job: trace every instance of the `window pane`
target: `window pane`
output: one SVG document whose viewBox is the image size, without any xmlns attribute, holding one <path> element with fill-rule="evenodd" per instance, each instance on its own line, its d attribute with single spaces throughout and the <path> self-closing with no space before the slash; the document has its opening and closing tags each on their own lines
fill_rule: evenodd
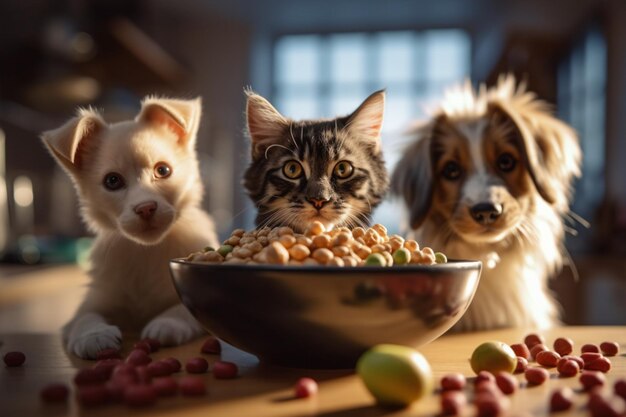
<svg viewBox="0 0 626 417">
<path fill-rule="evenodd" d="M 275 56 L 275 79 L 278 84 L 287 83 L 315 83 L 320 81 L 321 38 L 317 35 L 294 35 L 280 38 L 276 43 Z"/>
<path fill-rule="evenodd" d="M 323 117 L 333 117 L 343 115 L 347 115 L 353 112 L 367 97 L 367 96 L 373 92 L 367 91 L 364 85 L 355 85 L 357 86 L 334 87 L 331 91 L 329 99 L 329 104 L 328 108 L 323 109 Z"/>
<path fill-rule="evenodd" d="M 332 35 L 329 40 L 330 54 L 330 78 L 333 83 L 354 83 L 363 82 L 368 79 L 367 50 L 367 37 L 363 34 L 342 34 L 338 35 Z"/>
<path fill-rule="evenodd" d="M 416 38 L 413 32 L 390 32 L 388 33 L 382 33 L 377 36 L 378 40 L 379 54 L 378 58 L 380 67 L 380 78 L 383 83 L 390 84 L 400 82 L 408 82 L 415 77 L 413 66 L 414 58 L 414 49 Z"/>
<path fill-rule="evenodd" d="M 319 117 L 319 100 L 316 95 L 311 94 L 301 93 L 293 94 L 282 92 L 283 93 L 278 93 L 275 102 L 277 110 L 286 117 L 297 120 L 302 119 L 314 118 Z"/>
<path fill-rule="evenodd" d="M 470 44 L 468 36 L 463 31 L 457 30 L 432 30 L 424 33 L 426 76 L 431 80 L 443 80 L 452 81 L 461 80 L 469 75 L 469 62 Z"/>
</svg>

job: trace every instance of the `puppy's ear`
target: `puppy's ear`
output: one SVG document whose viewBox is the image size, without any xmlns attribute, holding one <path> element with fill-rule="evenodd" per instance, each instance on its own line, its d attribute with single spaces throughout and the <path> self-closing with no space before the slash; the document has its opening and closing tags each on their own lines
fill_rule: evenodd
<svg viewBox="0 0 626 417">
<path fill-rule="evenodd" d="M 252 158 L 255 160 L 263 156 L 267 148 L 273 144 L 281 142 L 285 131 L 289 126 L 289 120 L 280 114 L 272 105 L 268 100 L 250 90 L 246 90 L 247 100 L 246 110 L 247 128 L 252 144 L 251 148 L 252 154 Z"/>
<path fill-rule="evenodd" d="M 581 152 L 576 135 L 573 129 L 552 116 L 544 106 L 540 106 L 541 102 L 535 102 L 535 106 L 529 106 L 527 102 L 519 104 L 503 102 L 489 103 L 488 112 L 493 123 L 507 123 L 513 131 L 520 146 L 522 157 L 531 178 L 538 192 L 545 201 L 566 211 L 571 194 L 571 182 L 574 176 L 580 177 Z"/>
<path fill-rule="evenodd" d="M 346 125 L 347 129 L 357 137 L 367 142 L 372 144 L 375 152 L 380 151 L 380 137 L 383 121 L 385 101 L 385 90 L 380 90 L 370 95 L 348 118 Z"/>
<path fill-rule="evenodd" d="M 83 168 L 85 153 L 90 151 L 95 145 L 95 138 L 102 129 L 106 129 L 106 124 L 99 114 L 93 110 L 81 109 L 77 117 L 73 118 L 57 129 L 45 132 L 41 136 L 44 143 L 55 158 L 72 176 L 77 175 L 79 171 Z"/>
<path fill-rule="evenodd" d="M 176 134 L 179 144 L 187 148 L 192 149 L 195 145 L 197 132 L 199 127 L 202 111 L 202 107 L 201 98 L 190 100 L 167 99 L 152 97 L 146 97 L 142 102 L 142 108 L 135 121 L 164 126 Z"/>
<path fill-rule="evenodd" d="M 432 141 L 432 136 L 437 124 L 441 122 L 441 116 L 416 130 L 418 139 L 407 148 L 393 171 L 391 182 L 391 190 L 393 194 L 402 197 L 409 212 L 409 218 L 411 229 L 417 229 L 424 222 L 430 210 L 433 196 L 433 168 L 431 147 Z"/>
</svg>

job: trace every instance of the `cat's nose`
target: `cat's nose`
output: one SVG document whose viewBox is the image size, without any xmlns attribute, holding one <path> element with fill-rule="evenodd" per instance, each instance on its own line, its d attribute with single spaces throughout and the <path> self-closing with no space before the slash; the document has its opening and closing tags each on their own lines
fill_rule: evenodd
<svg viewBox="0 0 626 417">
<path fill-rule="evenodd" d="M 329 199 L 313 198 L 309 198 L 308 200 L 316 209 L 320 209 L 330 201 Z"/>
<path fill-rule="evenodd" d="M 148 201 L 139 204 L 134 207 L 134 212 L 144 220 L 148 220 L 153 217 L 156 211 L 158 206 L 155 201 Z"/>
<path fill-rule="evenodd" d="M 478 203 L 470 208 L 470 213 L 473 219 L 478 223 L 483 225 L 487 225 L 492 223 L 496 221 L 500 216 L 502 214 L 503 208 L 501 204 L 487 203 Z"/>
</svg>

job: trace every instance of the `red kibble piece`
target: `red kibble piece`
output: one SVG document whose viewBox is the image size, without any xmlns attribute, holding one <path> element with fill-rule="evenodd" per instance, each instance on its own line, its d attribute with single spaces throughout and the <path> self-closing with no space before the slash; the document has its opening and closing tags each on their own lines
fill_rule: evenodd
<svg viewBox="0 0 626 417">
<path fill-rule="evenodd" d="M 516 367 L 514 371 L 516 374 L 525 372 L 525 371 L 528 367 L 528 362 L 526 358 L 519 356 L 517 356 L 517 362 Z"/>
<path fill-rule="evenodd" d="M 611 363 L 609 359 L 605 357 L 601 357 L 594 360 L 585 363 L 584 370 L 599 371 L 606 373 L 611 369 Z"/>
<path fill-rule="evenodd" d="M 149 353 L 153 352 L 157 352 L 161 347 L 161 343 L 159 340 L 152 338 L 146 338 L 139 341 L 144 343 L 148 344 L 150 348 L 150 352 Z"/>
<path fill-rule="evenodd" d="M 605 356 L 616 356 L 619 352 L 619 344 L 615 342 L 606 341 L 600 344 L 600 348 L 602 352 Z"/>
<path fill-rule="evenodd" d="M 484 381 L 486 381 L 491 383 L 495 383 L 495 376 L 491 373 L 487 371 L 480 371 L 475 378 L 474 383 L 476 386 Z"/>
<path fill-rule="evenodd" d="M 504 411 L 508 408 L 508 399 L 503 397 L 492 394 L 493 393 L 485 392 L 478 394 L 474 397 L 474 403 L 477 409 L 477 417 L 494 417 L 502 415 Z"/>
<path fill-rule="evenodd" d="M 567 387 L 563 387 L 555 390 L 553 392 L 550 399 L 550 411 L 553 412 L 564 411 L 569 409 L 573 406 L 573 401 L 574 393 L 571 388 Z"/>
<path fill-rule="evenodd" d="M 587 406 L 592 417 L 623 417 L 626 413 L 626 404 L 622 398 L 618 397 L 606 398 L 598 391 L 590 394 Z"/>
<path fill-rule="evenodd" d="M 218 339 L 212 336 L 209 336 L 204 343 L 201 348 L 201 353 L 208 354 L 220 354 L 221 352 L 221 345 Z"/>
<path fill-rule="evenodd" d="M 91 368 L 85 368 L 80 370 L 75 374 L 74 379 L 74 383 L 78 386 L 89 385 L 100 384 L 107 380 L 107 373 L 101 368 L 100 370 Z"/>
<path fill-rule="evenodd" d="M 149 363 L 146 368 L 149 375 L 152 377 L 168 376 L 172 374 L 172 365 L 169 363 L 162 360 Z"/>
<path fill-rule="evenodd" d="M 179 387 L 177 382 L 174 378 L 170 376 L 160 377 L 153 379 L 152 384 L 153 387 L 158 396 L 172 396 L 177 394 Z"/>
<path fill-rule="evenodd" d="M 571 359 L 561 358 L 557 365 L 557 371 L 561 377 L 571 377 L 577 375 L 580 370 L 580 367 L 577 362 Z"/>
<path fill-rule="evenodd" d="M 111 375 L 111 378 L 126 377 L 131 378 L 136 381 L 137 375 L 136 367 L 132 365 L 127 363 L 116 365 Z"/>
<path fill-rule="evenodd" d="M 24 353 L 19 351 L 11 351 L 13 352 L 8 352 L 4 355 L 3 359 L 6 366 L 9 367 L 18 367 L 22 365 L 25 361 L 26 357 Z"/>
<path fill-rule="evenodd" d="M 119 365 L 123 363 L 121 359 L 106 359 L 98 361 L 94 366 L 93 369 L 97 370 L 105 375 L 105 379 L 109 379 L 111 376 L 114 369 Z"/>
<path fill-rule="evenodd" d="M 589 391 L 593 388 L 597 386 L 603 386 L 606 380 L 604 374 L 600 372 L 594 371 L 583 371 L 580 376 L 579 380 L 581 383 L 585 391 Z"/>
<path fill-rule="evenodd" d="M 184 396 L 197 396 L 206 394 L 206 385 L 204 379 L 197 377 L 192 377 L 189 376 L 180 378 L 179 384 L 181 392 Z"/>
<path fill-rule="evenodd" d="M 558 354 L 562 356 L 571 354 L 573 352 L 573 348 L 574 344 L 572 340 L 564 337 L 560 337 L 555 340 L 553 345 L 554 349 Z"/>
<path fill-rule="evenodd" d="M 45 402 L 51 403 L 66 402 L 69 394 L 69 389 L 65 384 L 57 383 L 46 385 L 41 391 L 40 394 L 41 399 Z"/>
<path fill-rule="evenodd" d="M 107 395 L 110 402 L 122 402 L 124 398 L 124 392 L 127 387 L 136 383 L 129 379 L 113 379 L 106 382 L 104 386 L 107 391 Z"/>
<path fill-rule="evenodd" d="M 546 345 L 540 343 L 533 346 L 530 350 L 530 356 L 532 360 L 536 360 L 536 357 L 539 352 L 546 351 L 548 350 L 547 346 L 544 346 Z"/>
<path fill-rule="evenodd" d="M 109 398 L 107 388 L 103 385 L 90 385 L 79 387 L 77 391 L 77 400 L 81 405 L 86 406 L 98 406 L 106 403 Z"/>
<path fill-rule="evenodd" d="M 560 359 L 560 355 L 558 353 L 551 351 L 547 350 L 543 351 L 537 353 L 536 359 L 537 363 L 543 366 L 548 367 L 556 367 L 559 359 Z"/>
<path fill-rule="evenodd" d="M 626 400 L 626 379 L 620 379 L 615 382 L 614 387 L 614 393 L 619 396 Z"/>
<path fill-rule="evenodd" d="M 580 357 L 583 362 L 583 365 L 598 359 L 602 357 L 602 354 L 601 354 L 597 352 L 585 352 L 587 353 L 583 353 Z"/>
<path fill-rule="evenodd" d="M 516 378 L 511 374 L 507 372 L 499 372 L 495 375 L 496 383 L 501 392 L 505 394 L 505 395 L 509 395 L 515 392 L 518 386 L 518 382 Z"/>
<path fill-rule="evenodd" d="M 584 362 L 581 357 L 572 355 L 566 355 L 561 358 L 557 364 L 557 371 L 560 363 L 564 363 L 567 360 L 572 360 L 578 364 L 579 368 L 579 369 L 583 369 L 584 365 Z"/>
<path fill-rule="evenodd" d="M 464 375 L 460 373 L 452 373 L 446 375 L 442 377 L 441 382 L 441 388 L 443 391 L 456 390 L 461 390 L 465 387 L 466 383 L 466 379 Z"/>
<path fill-rule="evenodd" d="M 141 407 L 153 405 L 157 399 L 157 395 L 155 390 L 152 386 L 148 385 L 129 385 L 124 391 L 124 401 L 127 405 L 135 407 Z"/>
<path fill-rule="evenodd" d="M 511 348 L 517 356 L 527 359 L 531 358 L 530 357 L 530 351 L 527 345 L 525 344 L 519 343 L 521 344 L 514 344 L 510 345 Z"/>
<path fill-rule="evenodd" d="M 141 350 L 145 352 L 146 354 L 150 354 L 152 351 L 150 344 L 147 342 L 142 340 L 137 342 L 133 345 L 133 349 L 136 350 Z"/>
<path fill-rule="evenodd" d="M 126 359 L 126 362 L 135 366 L 146 365 L 153 360 L 149 357 L 147 352 L 141 349 L 133 349 L 130 353 Z"/>
<path fill-rule="evenodd" d="M 461 414 L 462 408 L 467 404 L 467 400 L 465 394 L 460 391 L 447 391 L 442 393 L 441 398 L 441 415 L 445 415 L 454 416 Z"/>
<path fill-rule="evenodd" d="M 594 353 L 600 353 L 600 350 L 598 346 L 594 344 L 584 344 L 581 348 L 581 353 L 593 352 Z"/>
<path fill-rule="evenodd" d="M 537 367 L 530 367 L 525 372 L 525 377 L 530 385 L 540 385 L 544 383 L 549 377 L 549 373 L 546 369 Z"/>
<path fill-rule="evenodd" d="M 487 381 L 485 380 L 478 383 L 474 385 L 474 389 L 477 396 L 480 393 L 486 392 L 492 394 L 492 395 L 497 396 L 501 395 L 501 392 L 496 384 L 495 379 L 493 380 L 495 381 Z"/>
<path fill-rule="evenodd" d="M 529 349 L 532 349 L 532 347 L 538 344 L 542 344 L 546 341 L 545 340 L 542 335 L 534 334 L 529 334 L 524 338 L 524 342 Z"/>
<path fill-rule="evenodd" d="M 318 390 L 318 384 L 314 379 L 305 377 L 299 379 L 296 383 L 294 387 L 294 394 L 296 398 L 305 398 L 313 396 L 317 394 Z"/>
<path fill-rule="evenodd" d="M 114 359 L 121 359 L 121 354 L 119 350 L 115 348 L 108 348 L 97 352 L 96 357 L 97 360 Z"/>
<path fill-rule="evenodd" d="M 140 366 L 136 367 L 137 375 L 137 382 L 140 384 L 148 384 L 152 381 L 152 376 L 145 365 Z"/>
<path fill-rule="evenodd" d="M 215 377 L 219 379 L 230 379 L 234 378 L 238 376 L 238 369 L 237 365 L 231 362 L 223 361 L 216 361 L 213 365 L 212 371 Z"/>
<path fill-rule="evenodd" d="M 171 368 L 171 372 L 174 373 L 181 371 L 182 366 L 181 362 L 178 359 L 171 357 L 160 360 L 169 364 Z"/>
<path fill-rule="evenodd" d="M 207 361 L 203 358 L 198 357 L 194 358 L 188 360 L 185 366 L 186 371 L 189 373 L 203 373 L 207 372 L 209 365 Z"/>
</svg>

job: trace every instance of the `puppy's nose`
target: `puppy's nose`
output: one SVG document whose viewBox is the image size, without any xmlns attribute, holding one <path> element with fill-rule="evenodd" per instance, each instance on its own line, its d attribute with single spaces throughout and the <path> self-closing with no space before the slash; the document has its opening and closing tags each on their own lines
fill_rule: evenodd
<svg viewBox="0 0 626 417">
<path fill-rule="evenodd" d="M 501 204 L 485 203 L 479 203 L 470 208 L 470 213 L 473 219 L 478 223 L 483 225 L 487 225 L 492 223 L 496 221 L 501 214 L 503 209 Z"/>
<path fill-rule="evenodd" d="M 134 207 L 134 212 L 144 220 L 148 220 L 153 217 L 156 211 L 158 206 L 155 201 L 147 201 L 149 202 L 144 202 Z"/>
<path fill-rule="evenodd" d="M 315 208 L 319 210 L 320 209 L 330 201 L 329 199 L 317 198 L 309 198 L 308 200 Z"/>
</svg>

